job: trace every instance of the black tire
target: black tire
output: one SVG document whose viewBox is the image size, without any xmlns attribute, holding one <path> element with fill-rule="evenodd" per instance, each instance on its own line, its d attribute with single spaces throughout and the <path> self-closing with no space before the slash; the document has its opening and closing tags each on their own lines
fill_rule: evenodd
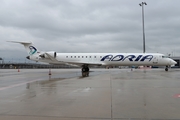
<svg viewBox="0 0 180 120">
<path fill-rule="evenodd" d="M 82 72 L 85 72 L 87 70 L 84 68 L 82 68 Z"/>
</svg>

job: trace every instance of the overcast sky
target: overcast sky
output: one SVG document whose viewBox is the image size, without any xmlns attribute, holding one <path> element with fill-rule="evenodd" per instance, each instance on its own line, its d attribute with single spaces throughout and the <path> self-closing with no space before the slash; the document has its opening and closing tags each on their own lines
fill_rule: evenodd
<svg viewBox="0 0 180 120">
<path fill-rule="evenodd" d="M 71 52 L 81 52 L 85 53 L 92 52 L 106 52 L 108 53 L 113 52 L 117 53 L 126 52 L 143 52 L 142 33 L 142 8 L 138 5 L 143 1 L 139 0 L 0 0 L 0 39 L 1 43 L 0 52 L 0 57 L 7 59 L 24 59 L 27 55 L 27 53 L 22 45 L 13 43 L 5 42 L 9 40 L 20 41 L 31 41 L 39 50 L 46 51 L 53 51 L 66 53 Z M 144 6 L 145 20 L 146 51 L 147 52 L 157 52 L 166 54 L 170 53 L 174 55 L 180 55 L 180 0 L 146 0 L 147 5 Z"/>
</svg>

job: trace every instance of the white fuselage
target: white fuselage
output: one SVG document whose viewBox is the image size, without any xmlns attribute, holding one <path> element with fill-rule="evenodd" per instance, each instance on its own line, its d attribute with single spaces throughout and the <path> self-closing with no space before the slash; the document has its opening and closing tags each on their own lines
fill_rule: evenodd
<svg viewBox="0 0 180 120">
<path fill-rule="evenodd" d="M 40 51 L 30 42 L 8 41 L 10 42 L 23 44 L 29 56 L 25 57 L 28 59 L 36 61 L 49 63 L 52 64 L 68 64 L 82 66 L 82 68 L 87 69 L 89 69 L 88 66 L 95 65 L 101 66 L 102 65 L 108 66 L 109 65 L 128 66 L 135 65 L 139 66 L 143 65 L 150 66 L 166 66 L 165 70 L 168 71 L 168 67 L 172 65 L 174 65 L 178 62 L 176 62 L 170 58 L 169 58 L 162 54 L 158 53 L 57 53 L 54 51 L 44 52 Z"/>
<path fill-rule="evenodd" d="M 89 65 L 117 65 L 121 66 L 138 65 L 160 66 L 164 66 L 173 65 L 177 63 L 173 60 L 167 57 L 162 54 L 156 53 L 57 53 L 56 60 L 58 61 L 53 61 L 52 59 L 37 57 L 34 60 L 32 57 L 31 61 L 32 60 L 43 62 L 46 62 L 52 64 L 61 64 L 66 63 L 80 65 L 86 64 Z"/>
</svg>

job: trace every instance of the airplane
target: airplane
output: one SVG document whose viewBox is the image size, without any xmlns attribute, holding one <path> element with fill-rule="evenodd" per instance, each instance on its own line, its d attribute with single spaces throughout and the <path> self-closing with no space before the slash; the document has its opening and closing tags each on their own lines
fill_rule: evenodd
<svg viewBox="0 0 180 120">
<path fill-rule="evenodd" d="M 7 42 L 19 43 L 23 45 L 28 53 L 29 56 L 26 57 L 27 59 L 39 62 L 43 62 L 51 64 L 59 64 L 76 65 L 82 67 L 82 76 L 89 76 L 89 67 L 92 66 L 111 66 L 115 65 L 120 66 L 165 66 L 165 71 L 168 71 L 168 68 L 176 64 L 177 64 L 177 62 L 165 55 L 160 53 L 58 53 L 54 51 L 43 52 L 38 50 L 32 43 L 33 42 L 25 42 L 13 41 L 9 41 Z M 86 73 L 88 74 L 83 74 Z"/>
</svg>

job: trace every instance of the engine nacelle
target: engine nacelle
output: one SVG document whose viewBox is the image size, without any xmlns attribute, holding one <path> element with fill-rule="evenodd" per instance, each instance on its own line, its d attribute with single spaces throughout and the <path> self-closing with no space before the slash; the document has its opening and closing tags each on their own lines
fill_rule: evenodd
<svg viewBox="0 0 180 120">
<path fill-rule="evenodd" d="M 41 58 L 49 58 L 49 56 L 48 55 L 50 55 L 51 57 L 56 58 L 57 55 L 57 53 L 53 51 L 50 51 L 50 52 L 45 52 L 45 53 L 39 55 Z M 47 54 L 49 54 L 47 55 Z"/>
</svg>

